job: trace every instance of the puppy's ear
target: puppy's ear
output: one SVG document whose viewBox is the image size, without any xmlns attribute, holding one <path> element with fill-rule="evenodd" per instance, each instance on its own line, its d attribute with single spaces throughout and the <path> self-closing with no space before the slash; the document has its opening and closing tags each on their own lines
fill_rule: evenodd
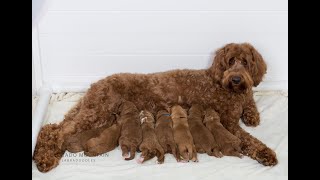
<svg viewBox="0 0 320 180">
<path fill-rule="evenodd" d="M 254 82 L 254 85 L 255 87 L 259 85 L 263 78 L 263 77 L 267 70 L 267 66 L 261 55 L 251 44 L 247 43 L 246 42 L 247 47 L 248 45 L 252 54 L 253 66 L 251 69 L 252 73 L 252 78 Z"/>
<path fill-rule="evenodd" d="M 211 73 L 213 74 L 213 77 L 216 82 L 220 82 L 221 81 L 223 76 L 223 72 L 226 70 L 227 66 L 225 57 L 226 55 L 226 50 L 227 46 L 231 45 L 232 44 L 227 44 L 227 45 L 219 49 L 215 52 L 215 55 L 211 69 Z"/>
</svg>

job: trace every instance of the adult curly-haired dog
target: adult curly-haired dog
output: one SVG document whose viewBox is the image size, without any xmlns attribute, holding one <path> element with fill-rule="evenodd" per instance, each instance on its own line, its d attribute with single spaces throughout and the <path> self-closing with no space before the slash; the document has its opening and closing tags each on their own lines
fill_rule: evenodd
<svg viewBox="0 0 320 180">
<path fill-rule="evenodd" d="M 61 122 L 57 138 L 50 138 L 56 145 L 54 151 L 59 151 L 67 137 L 78 132 L 106 125 L 112 126 L 112 113 L 116 111 L 123 99 L 134 102 L 138 109 L 145 109 L 151 111 L 154 115 L 159 110 L 164 109 L 178 103 L 177 97 L 181 97 L 186 106 L 190 106 L 193 104 L 201 104 L 206 108 L 210 107 L 216 110 L 220 117 L 221 122 L 226 129 L 242 140 L 241 147 L 244 154 L 254 159 L 258 160 L 261 164 L 269 166 L 277 164 L 277 160 L 275 152 L 269 148 L 263 143 L 242 129 L 239 125 L 239 120 L 242 116 L 242 121 L 249 126 L 257 126 L 260 121 L 259 114 L 253 96 L 252 86 L 258 86 L 262 80 L 267 68 L 265 63 L 259 52 L 251 45 L 247 43 L 236 44 L 232 42 L 217 50 L 214 59 L 212 66 L 207 69 L 197 70 L 174 70 L 165 72 L 148 74 L 136 74 L 122 73 L 109 76 L 91 85 L 85 95 L 71 111 L 67 113 L 63 122 Z M 48 160 L 40 162 L 46 165 L 46 169 L 54 168 L 53 158 L 48 158 Z M 37 143 L 43 144 L 45 149 L 50 149 L 40 137 Z M 54 154 L 37 153 L 36 156 L 50 156 L 54 157 Z M 50 129 L 42 129 L 42 131 L 50 131 Z M 45 159 L 40 157 L 34 157 L 36 158 Z"/>
</svg>

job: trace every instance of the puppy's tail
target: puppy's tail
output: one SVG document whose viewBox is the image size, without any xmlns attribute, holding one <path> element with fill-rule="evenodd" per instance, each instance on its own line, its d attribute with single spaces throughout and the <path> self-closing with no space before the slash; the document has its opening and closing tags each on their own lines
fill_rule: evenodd
<svg viewBox="0 0 320 180">
<path fill-rule="evenodd" d="M 130 151 L 130 157 L 129 158 L 125 158 L 125 160 L 130 160 L 134 159 L 137 147 L 136 149 L 136 146 L 131 146 Z"/>
</svg>

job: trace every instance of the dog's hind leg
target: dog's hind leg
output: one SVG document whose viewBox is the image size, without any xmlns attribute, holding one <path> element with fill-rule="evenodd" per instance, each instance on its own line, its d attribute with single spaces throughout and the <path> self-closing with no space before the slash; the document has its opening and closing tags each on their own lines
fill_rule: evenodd
<svg viewBox="0 0 320 180">
<path fill-rule="evenodd" d="M 178 163 L 180 161 L 180 157 L 179 152 L 177 149 L 177 147 L 175 143 L 171 142 L 170 145 L 171 152 L 177 161 Z"/>
<path fill-rule="evenodd" d="M 178 145 L 179 153 L 181 157 L 180 158 L 182 157 L 183 159 L 182 158 L 181 162 L 189 162 L 189 158 L 188 149 L 184 146 L 186 145 Z"/>
<path fill-rule="evenodd" d="M 66 149 L 66 147 L 62 147 L 63 141 L 59 147 L 58 145 L 59 139 L 57 138 L 60 130 L 62 126 L 62 123 L 58 124 L 60 125 L 54 124 L 46 125 L 42 127 L 39 133 L 36 144 L 34 156 L 35 162 L 40 172 L 45 172 L 49 171 L 58 165 L 60 160 Z M 65 115 L 64 122 L 68 122 L 72 121 L 75 116 L 79 113 L 81 105 L 81 101 L 80 101 Z M 55 153 L 58 152 L 60 153 Z"/>
<path fill-rule="evenodd" d="M 139 150 L 142 152 L 140 157 L 137 159 L 137 163 L 141 164 L 142 163 L 143 163 L 148 156 L 149 155 L 149 151 L 146 147 L 142 147 L 140 146 Z"/>
<path fill-rule="evenodd" d="M 129 158 L 125 158 L 125 160 L 130 160 L 134 159 L 137 148 L 135 145 L 131 145 L 130 150 L 130 157 Z"/>
<path fill-rule="evenodd" d="M 191 149 L 192 155 L 192 157 L 190 159 L 194 162 L 198 162 L 197 156 L 197 152 L 195 146 L 196 145 L 192 145 L 192 151 Z M 190 156 L 190 151 L 189 154 Z M 188 150 L 189 152 L 189 149 Z"/>
<path fill-rule="evenodd" d="M 40 131 L 38 136 L 34 154 L 33 159 L 34 159 L 38 169 L 42 172 L 46 172 L 49 171 L 58 165 L 60 160 L 65 152 L 65 148 L 61 149 L 60 150 L 57 146 L 57 134 L 60 128 L 60 126 L 56 124 L 48 124 L 44 126 L 43 126 Z"/>
<path fill-rule="evenodd" d="M 157 153 L 156 151 L 157 156 L 156 154 L 157 158 L 157 163 L 162 164 L 164 161 L 164 157 L 165 159 L 164 155 L 165 153 L 163 149 L 159 144 L 156 148 Z"/>
<path fill-rule="evenodd" d="M 124 159 L 129 157 L 129 150 L 127 145 L 121 145 L 122 155 L 122 156 Z"/>
</svg>

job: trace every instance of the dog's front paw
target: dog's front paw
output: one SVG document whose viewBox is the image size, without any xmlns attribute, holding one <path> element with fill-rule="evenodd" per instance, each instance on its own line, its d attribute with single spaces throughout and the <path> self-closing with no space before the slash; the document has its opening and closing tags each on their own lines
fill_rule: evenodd
<svg viewBox="0 0 320 180">
<path fill-rule="evenodd" d="M 257 152 L 256 157 L 257 161 L 262 164 L 266 166 L 273 166 L 277 164 L 278 162 L 276 155 L 276 153 L 272 150 L 268 148 L 266 148 L 262 150 Z"/>
<path fill-rule="evenodd" d="M 243 115 L 242 120 L 246 126 L 250 126 L 255 127 L 259 125 L 260 123 L 260 117 L 258 113 L 249 112 L 245 112 Z"/>
</svg>

